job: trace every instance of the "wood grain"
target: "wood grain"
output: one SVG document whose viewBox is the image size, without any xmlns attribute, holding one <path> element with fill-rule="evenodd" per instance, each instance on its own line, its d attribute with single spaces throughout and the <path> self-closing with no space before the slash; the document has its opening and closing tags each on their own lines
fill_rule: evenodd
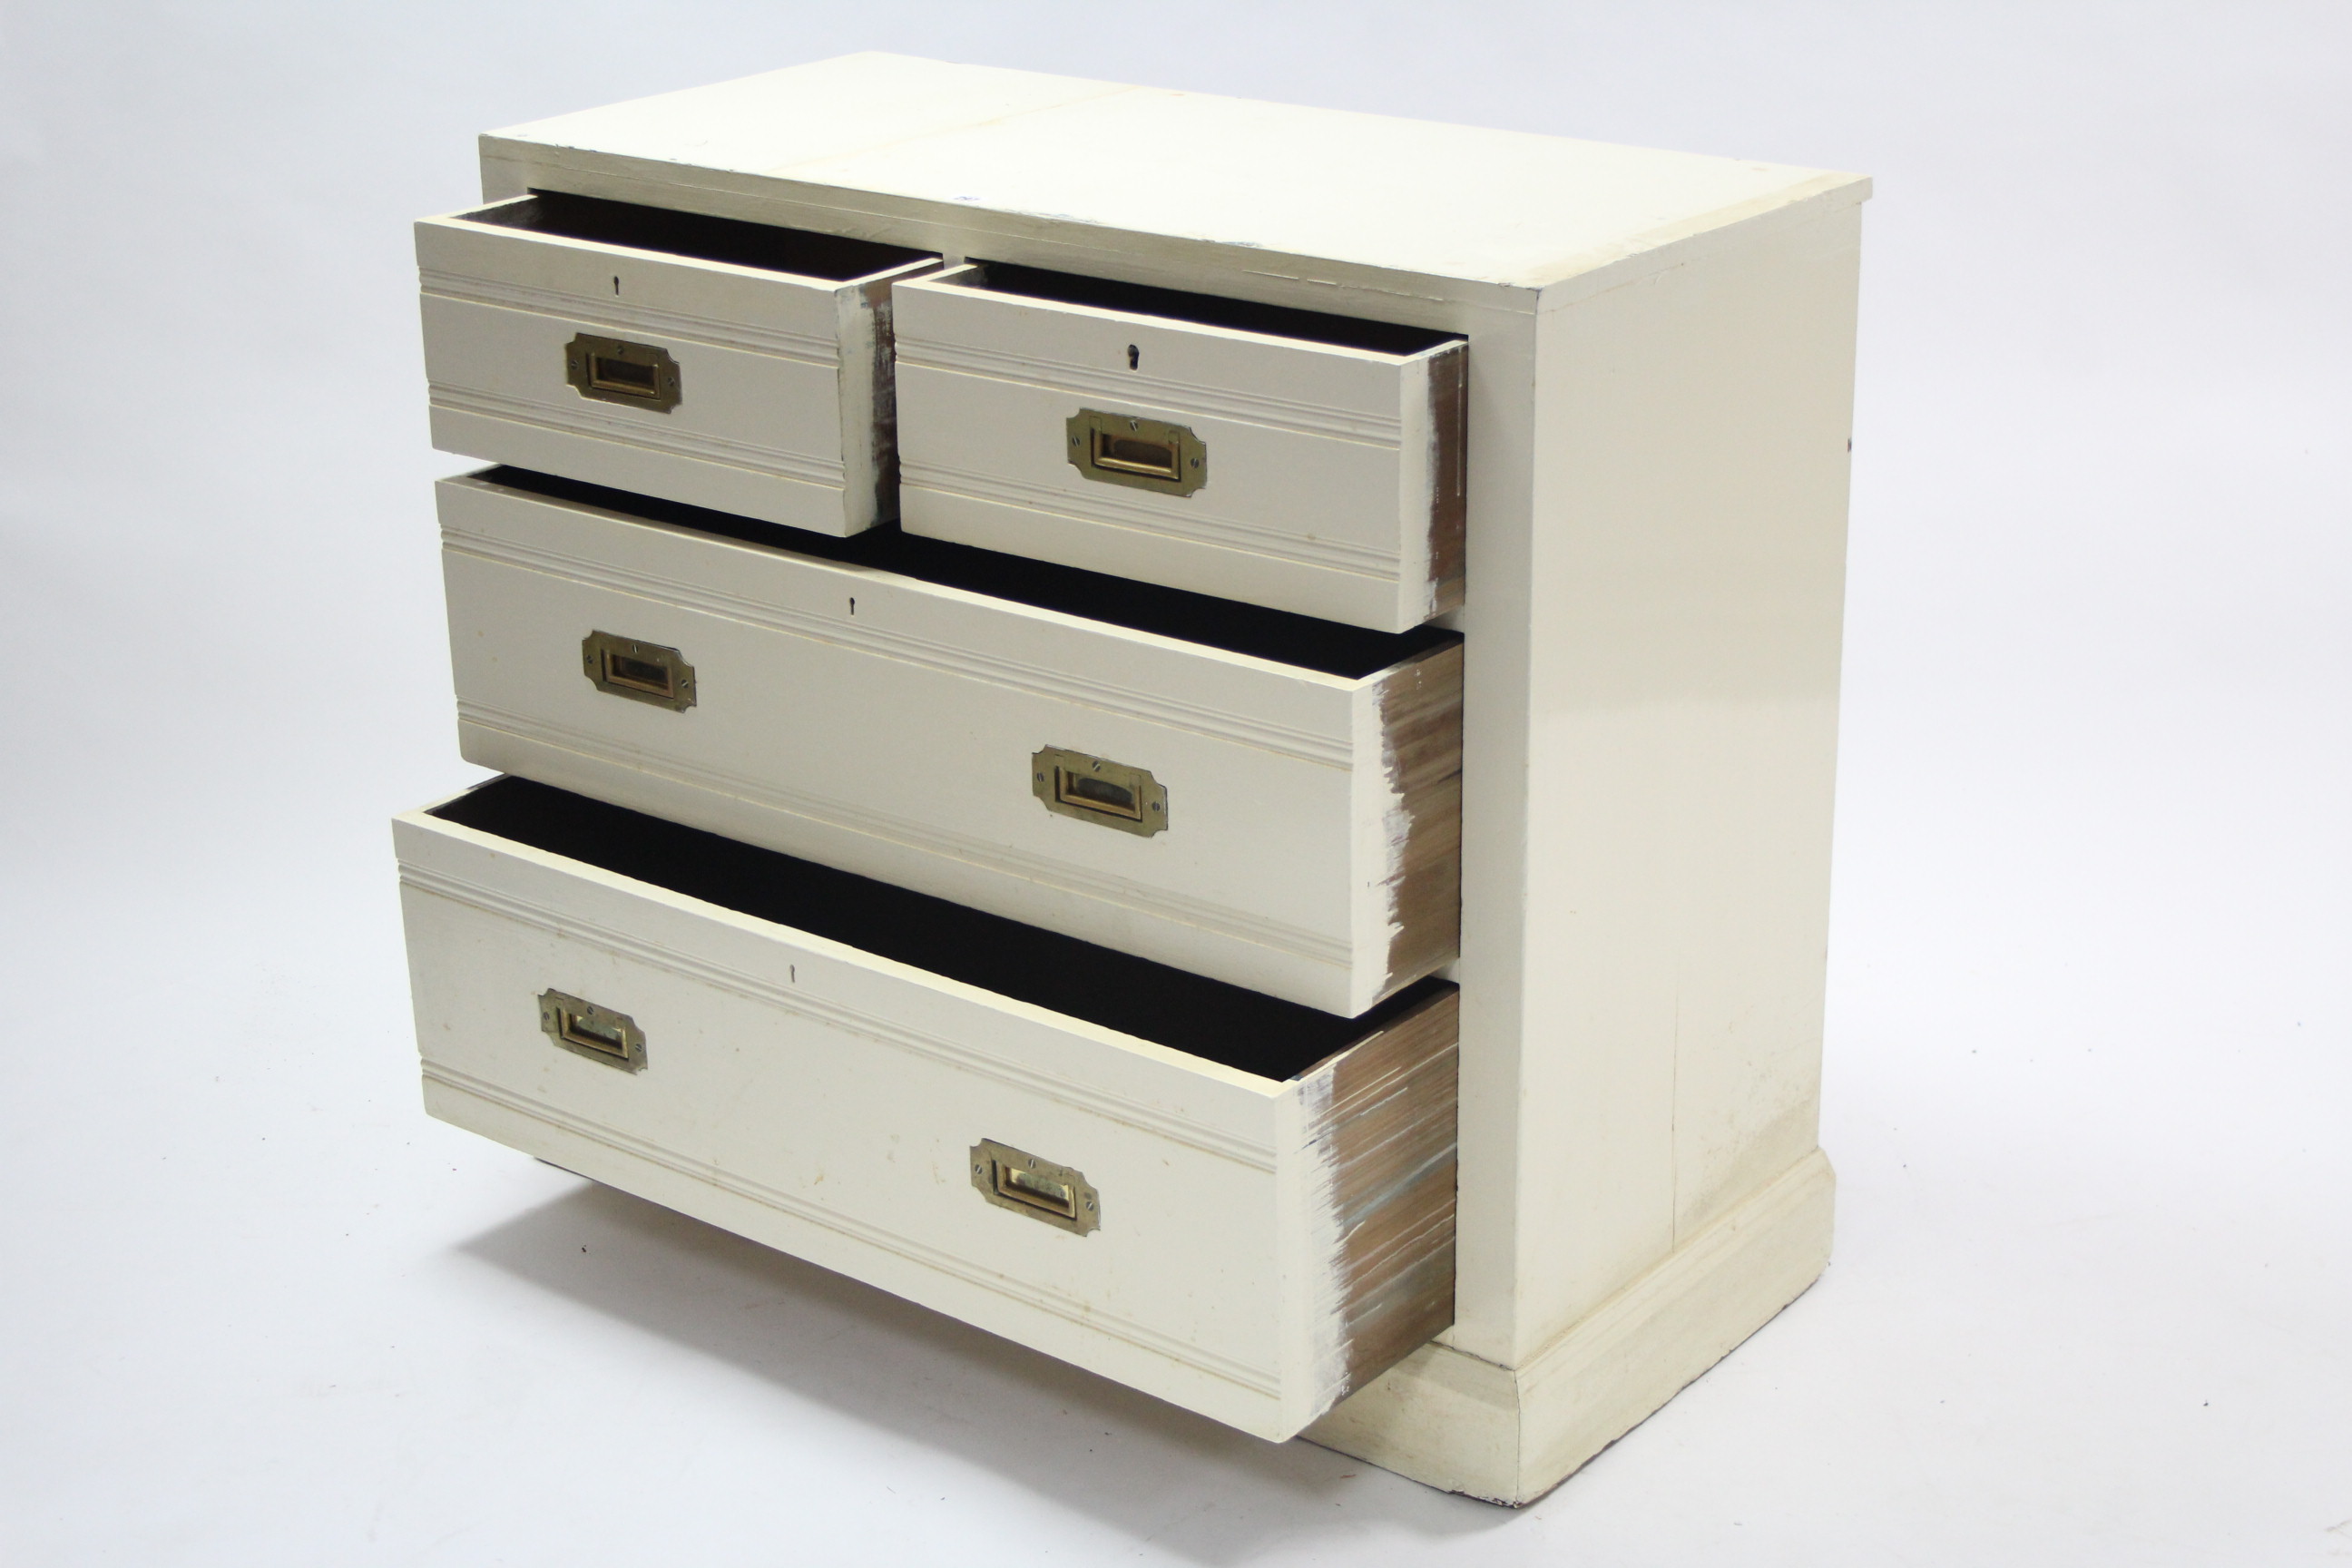
<svg viewBox="0 0 2352 1568">
<path fill-rule="evenodd" d="M 1381 692 L 1383 763 L 1404 827 L 1389 883 L 1392 929 L 1386 967 L 1391 984 L 1401 986 L 1454 959 L 1460 942 L 1463 645 L 1455 642 L 1385 673 Z"/>
<path fill-rule="evenodd" d="M 1432 484 L 1428 549 L 1433 615 L 1443 615 L 1462 606 L 1465 595 L 1467 498 L 1467 387 L 1468 347 L 1466 342 L 1433 356 L 1428 363 L 1430 466 Z"/>
<path fill-rule="evenodd" d="M 1335 1302 L 1340 1353 L 1337 1397 L 1363 1385 L 1448 1325 L 1453 1318 L 1459 994 L 1449 990 L 1311 1072 L 1322 1091 L 1309 1101 L 1311 1142 L 1330 1173 L 1327 1201 L 1338 1243 Z"/>
</svg>

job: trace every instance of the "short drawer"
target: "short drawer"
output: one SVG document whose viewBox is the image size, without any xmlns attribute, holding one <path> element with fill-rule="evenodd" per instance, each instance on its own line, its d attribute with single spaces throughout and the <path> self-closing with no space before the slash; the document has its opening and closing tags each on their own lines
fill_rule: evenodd
<svg viewBox="0 0 2352 1568">
<path fill-rule="evenodd" d="M 865 1281 L 1265 1437 L 1285 1439 L 1452 1321 L 1456 994 L 1432 980 L 1363 1021 L 1339 1020 L 945 903 L 509 778 L 394 822 L 426 1107 L 443 1120 Z"/>
<path fill-rule="evenodd" d="M 891 409 L 890 281 L 935 268 L 936 258 L 897 247 L 574 196 L 541 193 L 418 223 L 416 231 L 433 438 L 436 447 L 836 535 L 856 532 L 895 514 L 896 462 Z"/>
<path fill-rule="evenodd" d="M 1458 944 L 1461 641 L 1433 628 L 1401 637 L 1317 623 L 882 531 L 834 542 L 502 469 L 440 485 L 447 597 L 462 752 L 467 760 L 958 901 L 1339 1015 L 1353 1016 L 1454 959 Z"/>
<path fill-rule="evenodd" d="M 1458 606 L 1463 595 L 1465 381 L 1467 344 L 1448 333 L 989 263 L 895 286 L 904 526 L 911 531 L 1381 630 L 1402 631 Z"/>
</svg>

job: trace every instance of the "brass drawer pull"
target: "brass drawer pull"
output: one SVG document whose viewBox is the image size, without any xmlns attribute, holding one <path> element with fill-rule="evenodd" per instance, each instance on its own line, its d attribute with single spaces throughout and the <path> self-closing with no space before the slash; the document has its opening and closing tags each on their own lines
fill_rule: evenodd
<svg viewBox="0 0 2352 1568">
<path fill-rule="evenodd" d="M 1049 811 L 1141 836 L 1153 836 L 1169 826 L 1168 793 L 1147 770 L 1060 748 L 1045 747 L 1033 755 L 1033 792 Z"/>
<path fill-rule="evenodd" d="M 625 638 L 601 630 L 591 632 L 582 644 L 584 674 L 600 691 L 681 711 L 697 704 L 695 670 L 676 648 Z"/>
<path fill-rule="evenodd" d="M 675 359 L 662 348 L 584 332 L 576 335 L 565 347 L 565 378 L 568 383 L 587 398 L 667 413 L 681 402 L 681 375 Z"/>
<path fill-rule="evenodd" d="M 558 1047 L 592 1059 L 635 1073 L 646 1068 L 646 1036 L 631 1017 L 551 988 L 538 997 L 541 1027 Z"/>
<path fill-rule="evenodd" d="M 1099 1193 L 1075 1169 L 1044 1161 L 993 1141 L 984 1139 L 971 1151 L 972 1184 L 988 1202 L 1079 1235 L 1089 1234 L 1100 1226 Z"/>
<path fill-rule="evenodd" d="M 1205 445 L 1188 426 L 1085 408 L 1066 421 L 1067 459 L 1087 479 L 1139 488 L 1179 496 L 1190 496 L 1205 485 Z"/>
</svg>

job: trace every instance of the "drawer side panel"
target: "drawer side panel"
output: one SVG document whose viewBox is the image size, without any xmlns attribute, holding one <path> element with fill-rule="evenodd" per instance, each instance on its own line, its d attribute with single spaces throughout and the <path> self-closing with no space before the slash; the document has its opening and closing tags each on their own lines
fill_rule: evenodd
<svg viewBox="0 0 2352 1568">
<path fill-rule="evenodd" d="M 1425 468 L 1430 479 L 1426 555 L 1429 595 L 1428 616 L 1434 616 L 1460 608 L 1465 600 L 1467 510 L 1466 506 L 1468 348 L 1464 343 L 1433 353 L 1423 362 L 1427 393 Z"/>
<path fill-rule="evenodd" d="M 1388 873 L 1380 889 L 1379 937 L 1386 942 L 1381 963 L 1391 987 L 1401 987 L 1455 959 L 1460 944 L 1464 645 L 1454 644 L 1384 673 L 1376 694 L 1381 765 L 1371 780 L 1384 795 L 1377 806 Z"/>
<path fill-rule="evenodd" d="M 1307 1153 L 1320 1181 L 1311 1181 L 1309 1225 L 1328 1240 L 1309 1244 L 1309 1256 L 1330 1260 L 1313 1311 L 1319 1329 L 1314 1387 L 1319 1414 L 1449 1326 L 1453 1321 L 1459 1015 L 1458 994 L 1448 992 L 1307 1076 L 1303 1103 Z"/>
</svg>

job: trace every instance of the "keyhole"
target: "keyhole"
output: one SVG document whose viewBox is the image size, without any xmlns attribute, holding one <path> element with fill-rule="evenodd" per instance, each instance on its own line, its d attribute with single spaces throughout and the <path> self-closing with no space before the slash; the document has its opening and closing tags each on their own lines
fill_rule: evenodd
<svg viewBox="0 0 2352 1568">
<path fill-rule="evenodd" d="M 614 292 L 616 296 L 620 293 L 620 280 L 616 275 L 612 279 Z"/>
<path fill-rule="evenodd" d="M 1129 344 L 1127 350 L 1129 368 L 1134 370 L 1139 368 L 1139 350 L 1137 345 Z"/>
<path fill-rule="evenodd" d="M 848 612 L 850 616 L 855 616 L 856 599 L 853 596 L 848 599 Z"/>
</svg>

